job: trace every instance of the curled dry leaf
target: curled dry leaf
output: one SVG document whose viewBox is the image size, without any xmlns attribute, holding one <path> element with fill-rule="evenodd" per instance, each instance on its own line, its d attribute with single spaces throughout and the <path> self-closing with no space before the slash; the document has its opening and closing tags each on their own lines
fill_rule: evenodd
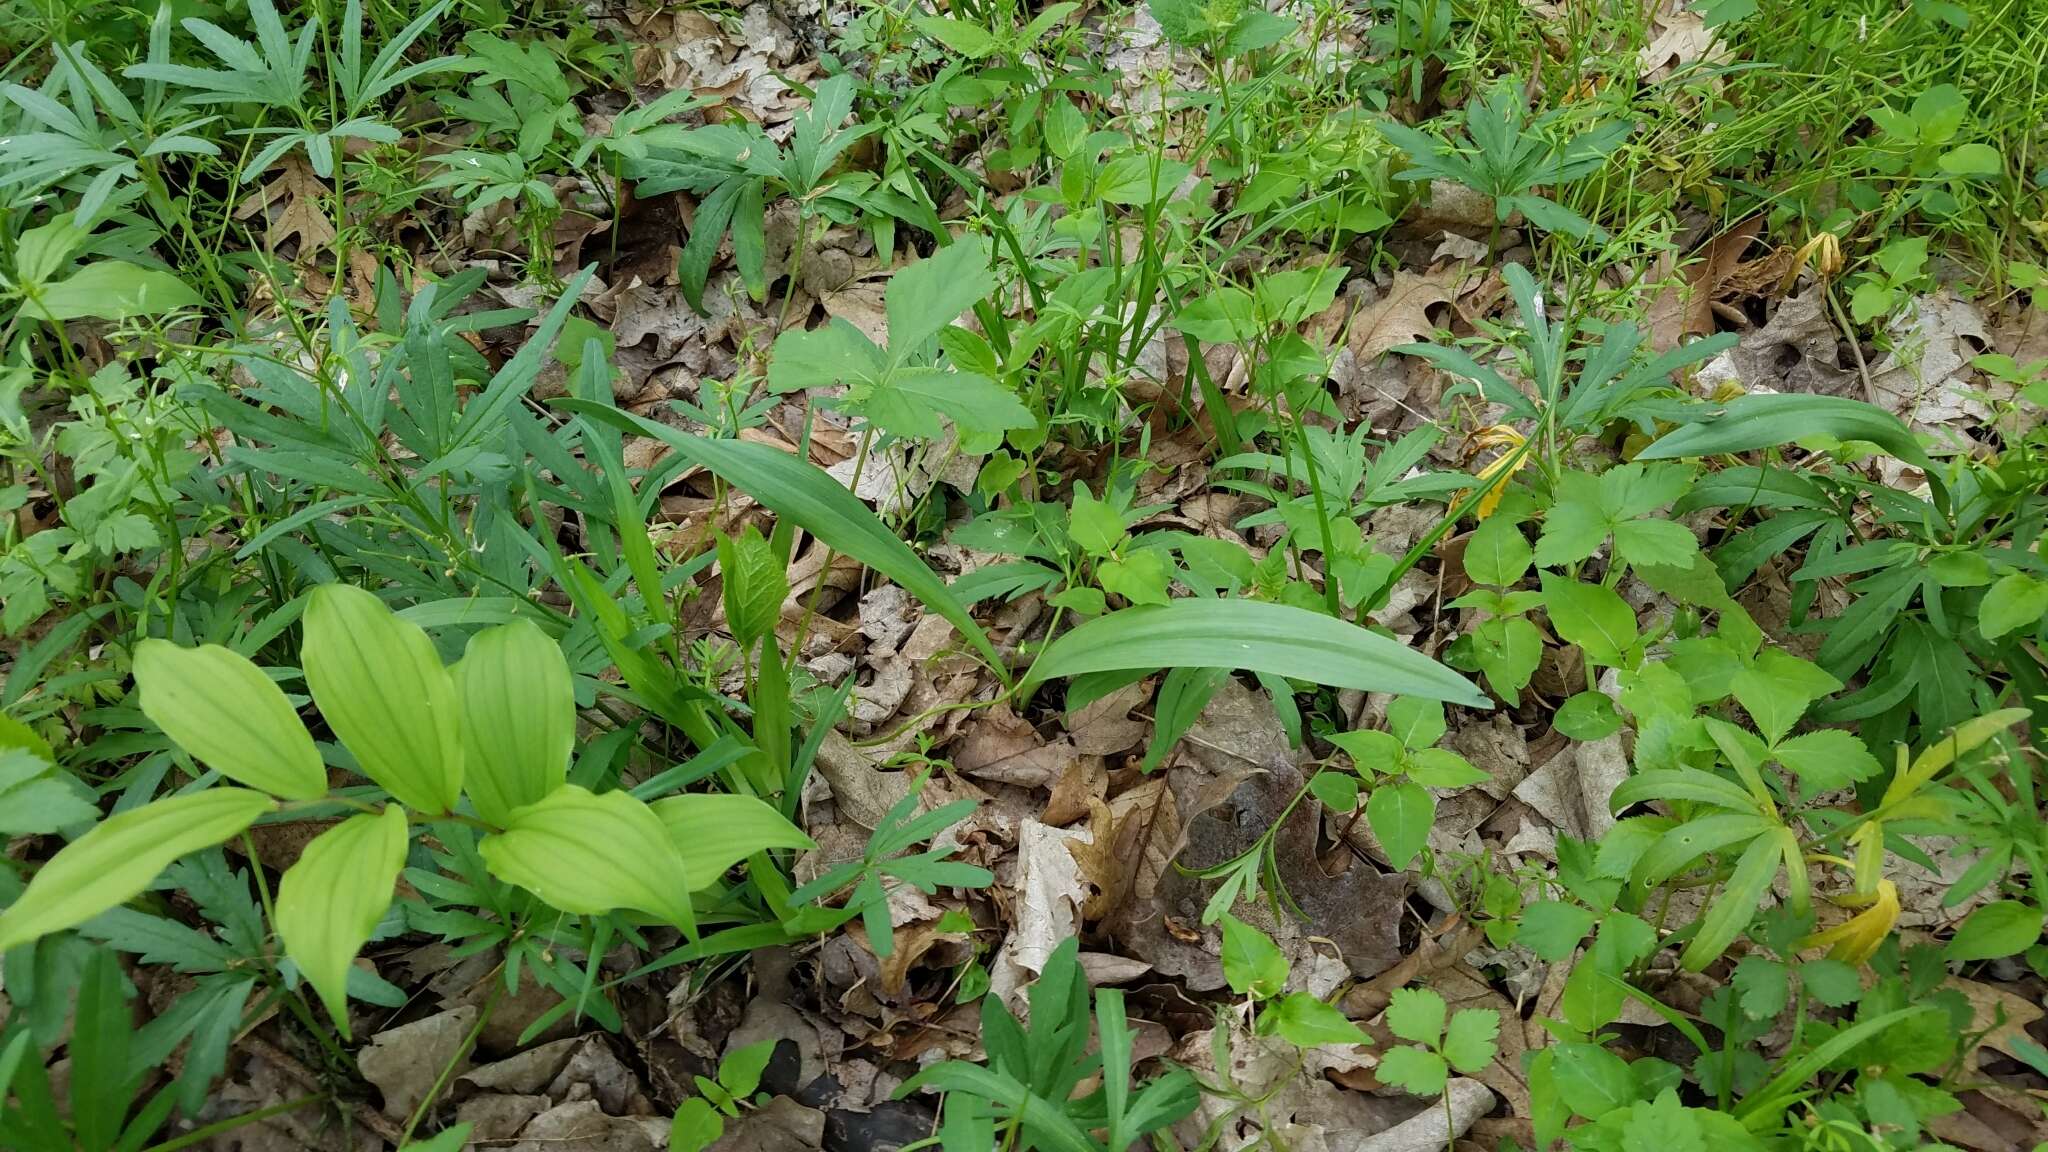
<svg viewBox="0 0 2048 1152">
<path fill-rule="evenodd" d="M 376 1034 L 356 1056 L 362 1077 L 381 1090 L 385 1115 L 401 1120 L 409 1116 L 424 1099 L 444 1068 L 456 1057 L 479 1012 L 474 1007 L 462 1006 Z"/>
<path fill-rule="evenodd" d="M 1019 825 L 1012 929 L 991 966 L 991 991 L 1016 1007 L 1025 984 L 1040 971 L 1058 944 L 1079 932 L 1081 909 L 1087 899 L 1087 886 L 1069 842 L 1089 845 L 1094 837 L 1090 831 L 1054 828 L 1031 819 Z"/>
</svg>

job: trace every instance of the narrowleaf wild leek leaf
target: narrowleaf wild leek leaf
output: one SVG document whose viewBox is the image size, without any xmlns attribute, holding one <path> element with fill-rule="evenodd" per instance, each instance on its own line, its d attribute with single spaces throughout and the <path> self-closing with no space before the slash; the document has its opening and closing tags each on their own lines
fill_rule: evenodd
<svg viewBox="0 0 2048 1152">
<path fill-rule="evenodd" d="M 691 461 L 743 490 L 776 513 L 787 516 L 829 546 L 893 580 L 928 609 L 946 618 L 1002 676 L 1004 667 L 989 639 L 943 582 L 904 542 L 854 495 L 820 469 L 788 453 L 751 441 L 706 439 L 600 403 L 582 400 L 559 400 L 554 403 L 562 409 L 663 441 Z"/>
<path fill-rule="evenodd" d="M 60 851 L 36 873 L 19 899 L 0 915 L 0 952 L 86 921 L 142 893 L 166 866 L 188 853 L 219 844 L 243 831 L 275 803 L 260 791 L 218 786 L 193 794 L 162 799 L 106 819 Z"/>
<path fill-rule="evenodd" d="M 565 782 L 567 765 L 574 747 L 576 712 L 569 668 L 559 645 L 532 622 L 524 619 L 478 632 L 470 640 L 463 659 L 451 668 L 462 710 L 463 788 L 485 822 L 502 827 L 513 810 L 540 800 Z"/>
<path fill-rule="evenodd" d="M 462 768 L 456 687 L 424 630 L 398 618 L 373 593 L 348 585 L 325 585 L 313 591 L 304 615 L 305 635 L 302 656 L 308 686 L 324 717 L 366 775 L 406 806 L 431 816 L 451 811 L 461 790 Z"/>
<path fill-rule="evenodd" d="M 1095 672 L 1186 667 L 1216 667 L 1266 673 L 1330 686 L 1421 697 L 1481 708 L 1491 707 L 1489 698 L 1462 676 L 1401 643 L 1348 622 L 1302 608 L 1252 600 L 1179 599 L 1167 604 L 1128 608 L 1083 623 L 1049 644 L 1027 674 L 1026 687 L 1049 680 Z"/>
<path fill-rule="evenodd" d="M 281 689 L 250 660 L 227 648 L 213 644 L 187 649 L 161 639 L 146 639 L 137 646 L 133 667 L 143 713 L 188 754 L 236 782 L 294 801 L 322 796 L 328 788 L 325 769 L 310 734 Z"/>
<path fill-rule="evenodd" d="M 280 879 L 275 906 L 275 924 L 289 956 L 318 993 L 344 1039 L 349 1036 L 346 990 L 347 976 L 358 950 L 366 943 L 392 901 L 395 881 L 406 857 L 407 819 L 399 805 L 387 805 L 381 813 L 356 815 L 316 836 Z"/>
<path fill-rule="evenodd" d="M 1732 454 L 1779 446 L 1809 436 L 1822 435 L 1841 440 L 1858 440 L 1875 444 L 1898 459 L 1921 469 L 1932 468 L 1929 459 L 1910 429 L 1890 413 L 1865 402 L 1849 398 L 1815 394 L 1789 393 L 1743 395 L 1722 406 L 1703 406 L 1702 417 L 1663 436 L 1637 455 L 1638 461 Z"/>
</svg>

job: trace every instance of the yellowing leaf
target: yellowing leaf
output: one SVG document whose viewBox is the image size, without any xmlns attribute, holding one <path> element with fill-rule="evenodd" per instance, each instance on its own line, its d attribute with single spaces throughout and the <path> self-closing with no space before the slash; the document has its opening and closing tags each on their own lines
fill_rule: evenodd
<svg viewBox="0 0 2048 1152">
<path fill-rule="evenodd" d="M 236 782 L 288 799 L 303 800 L 322 796 L 328 790 L 325 771 L 314 741 L 281 689 L 251 661 L 223 646 L 211 645 L 187 649 L 161 639 L 146 639 L 138 646 L 133 659 L 142 712 L 188 754 Z"/>
<path fill-rule="evenodd" d="M 1521 451 L 1525 442 L 1524 437 L 1514 428 L 1504 425 L 1496 425 L 1481 431 L 1476 438 L 1481 447 L 1502 447 L 1508 449 L 1480 470 L 1475 476 L 1487 490 L 1475 509 L 1477 520 L 1484 521 L 1496 511 L 1505 493 L 1508 480 L 1530 463 L 1532 453 Z"/>
<path fill-rule="evenodd" d="M 527 889 L 554 908 L 577 915 L 598 915 L 622 908 L 638 910 L 671 922 L 694 935 L 695 926 L 685 862 L 662 821 L 645 803 L 620 790 L 596 795 L 576 785 L 564 785 L 537 803 L 513 811 L 503 831 L 483 838 L 478 847 L 493 876 Z"/>
<path fill-rule="evenodd" d="M 2031 714 L 2026 708 L 2012 708 L 1994 712 L 1966 721 L 1922 750 L 1909 769 L 1898 774 L 1887 788 L 1881 804 L 1887 807 L 1910 796 L 1947 766 L 2004 730 L 2026 719 Z"/>
<path fill-rule="evenodd" d="M 370 592 L 348 585 L 326 585 L 313 591 L 306 612 L 302 658 L 309 688 L 325 719 L 354 756 L 365 774 L 410 808 L 435 816 L 452 810 L 461 789 L 462 768 L 456 685 L 422 628 L 398 618 Z"/>
<path fill-rule="evenodd" d="M 709 887 L 737 862 L 757 852 L 775 848 L 812 849 L 816 843 L 771 806 L 752 796 L 717 794 L 691 794 L 656 800 L 649 806 L 665 825 L 669 838 L 681 856 L 692 891 Z"/>
<path fill-rule="evenodd" d="M 198 793 L 159 800 L 107 819 L 58 852 L 34 877 L 20 898 L 0 916 L 0 952 L 82 923 L 144 891 L 165 867 L 185 854 L 219 844 L 241 832 L 274 805 L 270 797 L 256 791 L 219 786 Z"/>
<path fill-rule="evenodd" d="M 558 644 L 530 621 L 522 620 L 480 631 L 470 639 L 463 659 L 450 669 L 461 704 L 462 783 L 479 816 L 492 825 L 503 826 L 514 809 L 539 801 L 565 782 L 567 765 L 573 750 L 576 714 L 569 668 Z"/>
<path fill-rule="evenodd" d="M 274 920 L 289 956 L 318 993 L 344 1038 L 349 1036 L 345 979 L 358 951 L 369 938 L 391 903 L 394 885 L 406 855 L 407 823 L 404 811 L 396 804 L 386 806 L 381 814 L 359 814 L 331 828 L 312 840 L 279 881 Z"/>
<path fill-rule="evenodd" d="M 1808 936 L 1801 944 L 1802 948 L 1829 947 L 1829 958 L 1852 964 L 1863 964 L 1875 953 L 1896 924 L 1900 911 L 1897 889 L 1890 879 L 1880 879 L 1867 908 L 1840 924 Z M 1837 903 L 1851 903 L 1848 899 Z"/>
</svg>

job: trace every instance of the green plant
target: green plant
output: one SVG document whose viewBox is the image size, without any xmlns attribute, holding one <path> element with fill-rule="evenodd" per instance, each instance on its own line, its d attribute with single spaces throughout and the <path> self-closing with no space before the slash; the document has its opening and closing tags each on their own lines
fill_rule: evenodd
<svg viewBox="0 0 2048 1152">
<path fill-rule="evenodd" d="M 1527 615 L 1543 603 L 1540 590 L 1513 588 L 1527 574 L 1535 556 L 1519 525 L 1510 516 L 1496 515 L 1483 521 L 1466 540 L 1462 560 L 1463 571 L 1478 586 L 1450 603 L 1452 608 L 1483 613 L 1484 617 L 1457 639 L 1444 657 L 1450 665 L 1482 672 L 1490 688 L 1512 705 L 1519 704 L 1519 694 L 1527 688 L 1543 656 L 1543 635 Z"/>
<path fill-rule="evenodd" d="M 1471 1074 L 1483 1070 L 1495 1060 L 1500 1015 L 1491 1009 L 1463 1009 L 1447 1016 L 1447 1007 L 1441 995 L 1427 988 L 1395 989 L 1386 1012 L 1386 1023 L 1395 1036 L 1411 1044 L 1387 1048 L 1376 1071 L 1380 1079 L 1422 1096 L 1444 1094 L 1450 1070 Z M 1449 1101 L 1446 1095 L 1447 1125 Z"/>
<path fill-rule="evenodd" d="M 1427 848 L 1428 833 L 1435 822 L 1438 801 L 1430 789 L 1458 789 L 1490 778 L 1456 752 L 1435 746 L 1448 734 L 1443 705 L 1434 699 L 1400 695 L 1387 705 L 1387 730 L 1366 729 L 1329 733 L 1327 739 L 1351 760 L 1355 775 L 1324 771 L 1311 778 L 1310 787 L 1320 801 L 1335 812 L 1348 813 L 1356 810 L 1361 780 L 1369 786 L 1364 816 L 1392 868 L 1405 869 Z"/>
<path fill-rule="evenodd" d="M 47 1071 L 35 1054 L 34 1031 L 12 1020 L 0 1039 L 0 1090 L 10 1089 L 17 1105 L 0 1112 L 0 1139 L 25 1152 L 147 1152 L 176 1145 L 150 1141 L 182 1099 L 187 1113 L 195 1111 L 209 1079 L 225 1056 L 226 1032 L 215 1031 L 209 1047 L 193 1046 L 203 1071 L 166 1084 L 143 1100 L 145 1077 L 168 1046 L 162 1044 L 162 1030 L 153 1026 L 136 1029 L 129 1001 L 131 990 L 111 949 L 91 948 L 78 972 L 74 1018 L 65 1043 L 72 1073 L 80 1079 L 69 1087 L 62 1110 Z M 315 1098 L 300 1098 L 248 1113 L 206 1130 L 220 1132 L 311 1104 Z"/>
<path fill-rule="evenodd" d="M 1177 599 L 1165 604 L 1124 609 L 1083 623 L 1058 637 L 1041 652 L 1022 683 L 1026 687 L 1052 679 L 1094 673 L 1182 667 L 1224 667 L 1368 691 L 1385 691 L 1482 707 L 1488 703 L 1475 687 L 1440 664 L 1392 640 L 1352 624 L 1292 606 L 1245 599 Z"/>
<path fill-rule="evenodd" d="M 1460 379 L 1459 389 L 1474 388 L 1483 400 L 1504 407 L 1508 420 L 1529 422 L 1532 430 L 1499 438 L 1512 449 L 1487 471 L 1479 512 L 1489 514 L 1503 490 L 1524 466 L 1536 465 L 1553 501 L 1560 495 L 1565 457 L 1578 438 L 1601 434 L 1612 422 L 1627 421 L 1648 433 L 1665 406 L 1655 402 L 1671 393 L 1671 376 L 1732 346 L 1735 336 L 1724 334 L 1692 342 L 1643 361 L 1636 358 L 1646 333 L 1634 324 L 1591 321 L 1566 308 L 1553 320 L 1537 281 L 1523 267 L 1511 264 L 1502 271 L 1519 313 L 1522 329 L 1506 342 L 1515 350 L 1525 389 L 1461 349 L 1433 343 L 1406 344 L 1393 350 L 1426 360 Z M 1596 341 L 1582 353 L 1572 346 L 1581 335 Z M 1570 369 L 1574 358 L 1584 361 L 1576 374 Z"/>
<path fill-rule="evenodd" d="M 894 951 L 894 934 L 884 880 L 893 880 L 929 894 L 943 887 L 981 888 L 993 883 L 993 875 L 984 868 L 948 859 L 958 849 L 944 846 L 906 855 L 907 850 L 966 818 L 975 806 L 971 800 L 956 801 L 921 813 L 916 812 L 926 777 L 920 776 L 904 796 L 878 821 L 859 859 L 833 866 L 791 894 L 791 905 L 814 904 L 843 891 L 846 896 L 838 910 L 819 910 L 814 931 L 860 917 L 869 947 L 877 956 L 886 957 Z"/>
<path fill-rule="evenodd" d="M 1465 143 L 1437 140 L 1414 128 L 1389 120 L 1380 125 L 1381 132 L 1408 155 L 1412 167 L 1395 174 L 1397 179 L 1416 181 L 1439 179 L 1461 184 L 1494 200 L 1495 226 L 1490 248 L 1498 249 L 1498 230 L 1518 211 L 1537 227 L 1579 238 L 1606 239 L 1605 230 L 1536 189 L 1562 185 L 1596 172 L 1632 129 L 1626 121 L 1611 121 L 1558 132 L 1569 124 L 1565 108 L 1530 117 L 1518 82 L 1507 76 L 1466 106 L 1464 120 Z"/>
<path fill-rule="evenodd" d="M 1804 543 L 1804 562 L 1792 573 L 1799 587 L 1793 623 L 1802 630 L 1825 631 L 1817 659 L 1838 680 L 1869 672 L 1863 686 L 1825 710 L 1831 721 L 1862 721 L 1865 737 L 1878 744 L 1950 727 L 1991 706 L 2008 690 L 2029 701 L 2045 687 L 2041 662 L 2014 644 L 2025 628 L 2037 557 L 2027 546 L 2047 510 L 2039 496 L 2044 457 L 2038 435 L 2019 438 L 2013 451 L 1992 462 L 1955 457 L 1936 463 L 1898 419 L 1862 401 L 1812 395 L 1757 395 L 1708 410 L 1646 448 L 1639 458 L 1670 458 L 1767 449 L 1809 437 L 1847 455 L 1862 441 L 1922 470 L 1929 482 L 1926 499 L 1828 466 L 1795 469 L 1779 464 L 1726 469 L 1687 493 L 1674 510 L 1720 507 L 1771 513 L 1730 536 L 1713 554 L 1731 588 L 1765 562 Z M 1820 581 L 1842 580 L 1850 599 L 1843 611 L 1824 622 L 1808 618 Z M 1866 502 L 1882 533 L 1865 540 L 1850 524 Z"/>
<path fill-rule="evenodd" d="M 979 369 L 993 366 L 993 353 L 982 339 L 953 322 L 994 290 L 986 240 L 958 240 L 893 275 L 884 293 L 889 346 L 879 347 L 845 320 L 836 319 L 820 330 L 787 332 L 777 338 L 768 373 L 768 386 L 778 393 L 824 393 L 835 385 L 846 385 L 842 397 L 821 403 L 860 416 L 870 429 L 898 437 L 932 440 L 942 435 L 941 414 L 958 428 L 964 450 L 974 452 L 996 446 L 1006 430 L 1033 427 L 1035 420 L 1017 398 Z M 945 358 L 944 365 L 930 353 L 935 340 Z M 863 449 L 872 445 L 874 431 L 864 431 Z"/>
<path fill-rule="evenodd" d="M 294 32 L 287 31 L 271 0 L 250 0 L 248 11 L 257 41 L 246 41 L 208 21 L 192 16 L 181 23 L 224 67 L 204 68 L 156 61 L 128 66 L 124 76 L 183 90 L 182 103 L 192 106 L 253 109 L 259 125 L 245 130 L 252 139 L 269 139 L 238 167 L 240 181 L 249 181 L 291 150 L 302 149 L 316 176 L 334 176 L 337 154 L 350 139 L 379 143 L 396 143 L 400 132 L 376 116 L 378 101 L 408 82 L 458 67 L 457 57 L 441 57 L 405 64 L 405 52 L 440 18 L 453 0 L 442 0 L 421 12 L 364 63 L 363 14 L 360 0 L 347 0 L 340 17 L 331 99 L 314 89 L 310 68 L 317 39 L 324 34 L 324 18 L 309 19 Z M 272 113 L 297 121 L 290 127 L 262 126 Z"/>
<path fill-rule="evenodd" d="M 698 1076 L 693 1079 L 699 1095 L 685 1099 L 679 1107 L 671 1123 L 669 1146 L 679 1152 L 699 1152 L 723 1136 L 726 1118 L 738 1118 L 742 1105 L 750 1102 L 759 1085 L 761 1076 L 774 1052 L 776 1041 L 768 1040 L 734 1049 L 723 1056 L 717 1067 L 715 1079 Z"/>
<path fill-rule="evenodd" d="M 1100 1047 L 1094 1055 L 1087 1054 L 1091 1031 L 1088 982 L 1078 960 L 1078 942 L 1070 936 L 1055 948 L 1029 992 L 1029 1022 L 1021 1023 L 994 997 L 983 997 L 982 1018 L 986 1066 L 950 1060 L 925 1069 L 898 1089 L 899 1097 L 929 1087 L 948 1093 L 939 1138 L 947 1152 L 969 1152 L 999 1145 L 1122 1152 L 1137 1140 L 1169 1126 L 1192 1111 L 1199 1101 L 1195 1081 L 1186 1070 L 1175 1068 L 1145 1082 L 1135 1082 L 1130 1031 L 1120 990 L 1097 990 L 1091 1024 Z M 1101 1085 L 1077 1097 L 1080 1083 L 1099 1072 Z"/>
<path fill-rule="evenodd" d="M 1925 237 L 1906 237 L 1889 241 L 1870 258 L 1874 267 L 1859 273 L 1855 278 L 1849 306 L 1850 316 L 1861 325 L 1890 315 L 1922 285 L 1929 244 Z"/>
<path fill-rule="evenodd" d="M 305 677 L 315 702 L 360 769 L 395 801 L 380 807 L 353 795 L 344 802 L 362 811 L 316 837 L 281 880 L 271 915 L 286 955 L 322 997 L 337 1028 L 347 1035 L 346 988 L 351 962 L 386 910 L 409 843 L 408 810 L 429 821 L 453 819 L 489 830 L 475 848 L 494 877 L 526 889 L 562 912 L 591 917 L 628 909 L 696 931 L 688 892 L 708 888 L 731 864 L 764 848 L 808 846 L 809 841 L 770 807 L 743 797 L 672 797 L 654 807 L 625 791 L 594 793 L 564 780 L 575 720 L 567 669 L 554 642 L 529 622 L 479 632 L 461 664 L 446 669 L 423 630 L 396 617 L 370 593 L 340 585 L 316 590 L 306 608 Z M 282 691 L 254 663 L 222 646 L 183 649 L 164 641 L 144 641 L 136 654 L 142 710 L 191 756 L 244 787 L 218 786 L 147 804 L 102 822 L 52 857 L 0 918 L 0 952 L 76 925 L 139 894 L 178 856 L 231 839 L 276 807 L 322 803 L 330 794 L 319 752 Z"/>
<path fill-rule="evenodd" d="M 1220 917 L 1222 937 L 1221 965 L 1231 990 L 1257 1006 L 1254 1034 L 1275 1036 L 1297 1047 L 1308 1048 L 1328 1044 L 1368 1044 L 1367 1036 L 1338 1009 L 1306 992 L 1285 992 L 1290 973 L 1285 956 L 1266 934 L 1226 913 Z"/>
<path fill-rule="evenodd" d="M 873 125 L 842 127 L 856 97 L 852 78 L 842 73 L 819 83 L 786 146 L 778 145 L 757 126 L 747 122 L 711 124 L 651 143 L 645 157 L 627 159 L 622 168 L 644 196 L 683 188 L 702 197 L 692 231 L 680 255 L 677 275 L 687 301 L 700 310 L 703 288 L 720 241 L 730 229 L 736 267 L 755 300 L 766 298 L 769 279 L 765 263 L 764 211 L 771 192 L 792 198 L 798 206 L 798 242 L 792 245 L 792 291 L 804 243 L 801 239 L 813 212 L 864 211 L 862 183 L 834 173 L 836 161 L 846 150 L 873 130 Z"/>
</svg>

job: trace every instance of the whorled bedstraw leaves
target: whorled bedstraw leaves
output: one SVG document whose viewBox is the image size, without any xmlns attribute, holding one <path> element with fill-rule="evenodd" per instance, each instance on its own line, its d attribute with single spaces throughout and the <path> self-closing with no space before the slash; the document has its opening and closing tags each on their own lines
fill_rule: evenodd
<svg viewBox="0 0 2048 1152">
<path fill-rule="evenodd" d="M 479 631 L 469 642 L 463 659 L 450 669 L 461 704 L 462 785 L 481 818 L 494 826 L 504 826 L 514 809 L 537 802 L 564 783 L 574 744 L 576 713 L 570 670 L 558 644 L 531 621 L 520 620 Z"/>
<path fill-rule="evenodd" d="M 313 799 L 327 792 L 327 780 L 321 758 L 309 732 L 278 685 L 246 657 L 216 644 L 184 649 L 166 640 L 148 639 L 136 647 L 133 667 L 143 713 L 189 755 L 234 781 L 291 800 Z"/>
<path fill-rule="evenodd" d="M 478 847 L 493 876 L 529 890 L 552 907 L 577 915 L 597 915 L 624 908 L 644 912 L 674 924 L 695 935 L 695 920 L 688 896 L 691 886 L 684 859 L 663 822 L 644 802 L 621 790 L 596 795 L 576 785 L 563 785 L 538 802 L 512 811 L 503 831 L 483 838 Z"/>
<path fill-rule="evenodd" d="M 347 974 L 359 949 L 367 941 L 391 903 L 395 882 L 406 856 L 407 822 L 402 808 L 388 804 L 380 814 L 357 814 L 314 838 L 279 881 L 274 920 L 287 954 L 319 995 L 344 1039 L 350 1035 L 345 995 Z"/>
<path fill-rule="evenodd" d="M 164 868 L 184 854 L 221 843 L 241 832 L 275 804 L 271 798 L 253 790 L 217 786 L 194 794 L 169 797 L 111 817 L 63 848 L 37 872 L 19 899 L 0 915 L 0 952 L 84 922 L 142 893 Z"/>
<path fill-rule="evenodd" d="M 312 694 L 328 724 L 353 755 L 364 773 L 407 807 L 437 816 L 453 809 L 463 781 L 456 684 L 424 631 L 394 614 L 370 592 L 347 585 L 325 585 L 313 591 L 306 612 L 302 661 Z"/>
</svg>

